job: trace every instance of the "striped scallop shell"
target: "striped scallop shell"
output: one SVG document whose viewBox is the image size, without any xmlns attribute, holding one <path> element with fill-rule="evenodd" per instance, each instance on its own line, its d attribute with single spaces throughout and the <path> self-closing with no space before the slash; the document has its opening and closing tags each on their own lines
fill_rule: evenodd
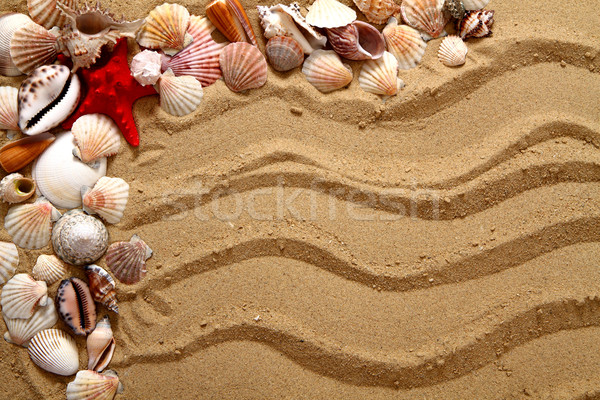
<svg viewBox="0 0 600 400">
<path fill-rule="evenodd" d="M 65 24 L 67 16 L 63 14 L 57 6 L 57 0 L 27 0 L 27 5 L 30 16 L 34 21 L 48 29 L 50 29 L 55 26 L 61 27 Z M 69 8 L 74 8 L 74 0 L 60 0 L 60 2 Z"/>
<path fill-rule="evenodd" d="M 395 57 L 390 52 L 385 52 L 381 58 L 376 60 L 370 60 L 363 64 L 359 77 L 359 83 L 361 88 L 366 91 L 372 93 L 386 97 L 395 95 L 404 85 L 403 81 L 398 76 L 398 63 Z"/>
<path fill-rule="evenodd" d="M 353 22 L 357 17 L 356 12 L 352 9 L 336 0 L 315 0 L 312 5 L 308 7 L 309 10 L 306 16 L 306 21 L 309 25 L 320 28 L 335 28 L 347 25 Z"/>
<path fill-rule="evenodd" d="M 324 93 L 330 92 L 347 86 L 351 82 L 353 77 L 351 68 L 346 64 L 342 63 L 341 59 L 333 50 L 315 50 L 305 61 L 302 70 L 309 82 L 320 91 Z"/>
<path fill-rule="evenodd" d="M 83 280 L 74 277 L 60 281 L 55 300 L 61 318 L 73 331 L 77 335 L 86 335 L 92 332 L 96 325 L 96 307 L 91 293 L 87 284 Z"/>
<path fill-rule="evenodd" d="M 28 74 L 37 68 L 44 65 L 50 64 L 57 58 L 57 41 L 58 35 L 53 31 L 49 31 L 43 27 L 34 22 L 30 22 L 16 30 L 11 41 L 11 57 L 16 67 L 23 73 Z"/>
<path fill-rule="evenodd" d="M 18 89 L 13 87 L 5 86 L 0 87 L 0 129 L 7 130 L 19 131 L 18 120 Z"/>
<path fill-rule="evenodd" d="M 480 10 L 484 8 L 489 2 L 491 0 L 462 0 L 465 10 Z"/>
<path fill-rule="evenodd" d="M 39 256 L 32 272 L 33 276 L 36 280 L 45 281 L 49 285 L 50 285 L 62 278 L 67 272 L 68 265 L 57 257 L 56 255 L 43 255 L 45 254 Z"/>
<path fill-rule="evenodd" d="M 186 33 L 189 25 L 190 15 L 187 9 L 183 6 L 177 4 L 165 3 L 152 10 L 146 18 L 145 22 L 137 36 L 137 41 L 140 46 L 153 49 L 162 49 L 166 54 L 173 55 L 192 42 L 191 36 Z"/>
<path fill-rule="evenodd" d="M 89 214 L 97 214 L 107 222 L 113 224 L 118 223 L 122 218 L 129 196 L 129 186 L 122 178 L 101 177 L 97 182 L 93 188 L 86 187 L 82 189 L 82 196 L 83 210 Z M 195 81 L 199 86 L 199 82 Z"/>
<path fill-rule="evenodd" d="M 369 22 L 377 24 L 384 24 L 392 15 L 397 14 L 400 10 L 400 6 L 393 0 L 354 0 L 354 2 L 357 7 L 366 17 Z"/>
<path fill-rule="evenodd" d="M 57 220 L 60 216 L 58 210 L 48 201 L 41 196 L 36 202 L 29 204 L 22 204 L 11 207 L 6 215 L 4 226 L 15 244 L 20 247 L 28 249 L 38 249 L 47 245 L 50 239 L 51 228 L 52 222 Z"/>
<path fill-rule="evenodd" d="M 147 271 L 145 261 L 152 255 L 152 251 L 148 245 L 135 234 L 129 242 L 118 242 L 111 244 L 106 254 L 106 263 L 118 280 L 126 284 L 133 284 L 139 282 L 145 275 Z"/>
<path fill-rule="evenodd" d="M 460 37 L 452 35 L 445 38 L 440 45 L 438 52 L 438 59 L 445 65 L 450 67 L 463 65 L 465 63 L 466 57 L 468 50 L 466 45 Z"/>
<path fill-rule="evenodd" d="M 58 375 L 69 376 L 75 374 L 79 368 L 79 358 L 77 346 L 74 338 L 63 330 L 55 329 L 48 329 L 38 332 L 31 340 L 28 347 L 29 355 L 33 362 L 39 367 L 47 371 Z"/>
<path fill-rule="evenodd" d="M 13 318 L 28 319 L 33 315 L 37 306 L 44 306 L 48 303 L 47 286 L 44 281 L 36 281 L 27 274 L 21 273 L 16 275 L 7 282 L 2 289 L 1 302 L 3 315 L 7 318 Z"/>
<path fill-rule="evenodd" d="M 29 340 L 39 332 L 44 329 L 48 329 L 55 325 L 58 320 L 58 316 L 53 302 L 50 300 L 46 306 L 38 307 L 33 315 L 28 319 L 10 319 L 4 316 L 4 320 L 8 330 L 5 334 L 4 337 L 7 342 L 25 347 L 29 346 Z"/>
<path fill-rule="evenodd" d="M 403 0 L 401 6 L 401 13 L 404 20 L 407 24 L 424 33 L 430 38 L 436 38 L 443 35 L 445 26 L 448 21 L 443 9 L 444 5 L 444 0 Z"/>
<path fill-rule="evenodd" d="M 224 80 L 229 89 L 235 92 L 239 92 L 260 87 L 266 83 L 267 77 L 267 63 L 265 58 L 257 47 L 245 42 L 236 42 L 228 45 L 221 54 L 219 60 Z"/>
<path fill-rule="evenodd" d="M 298 42 L 291 37 L 281 36 L 275 36 L 268 40 L 265 50 L 266 55 L 271 65 L 275 70 L 283 72 L 291 70 L 301 65 L 304 60 L 304 51 Z"/>
<path fill-rule="evenodd" d="M 107 371 L 103 374 L 88 370 L 82 370 L 77 373 L 75 380 L 67 385 L 66 394 L 68 400 L 112 400 L 116 394 L 122 392 L 122 386 L 117 375 L 114 371 Z"/>
<path fill-rule="evenodd" d="M 418 31 L 407 25 L 398 25 L 396 19 L 392 17 L 390 21 L 383 31 L 383 35 L 386 41 L 388 51 L 397 58 L 400 69 L 410 69 L 416 67 L 424 55 L 427 44 L 421 37 Z"/>
<path fill-rule="evenodd" d="M 203 91 L 202 84 L 195 78 L 191 76 L 175 76 L 171 69 L 162 74 L 155 88 L 159 94 L 160 98 L 160 105 L 163 110 L 172 115 L 177 116 L 185 116 L 195 111 L 200 104 L 203 96 Z"/>
<path fill-rule="evenodd" d="M 111 118 L 103 114 L 87 114 L 77 119 L 71 129 L 77 147 L 74 151 L 74 155 L 85 163 L 92 163 L 100 158 L 111 156 L 117 153 L 120 147 L 120 142 L 121 134 L 119 129 Z"/>
<path fill-rule="evenodd" d="M 4 284 L 5 282 L 13 276 L 15 272 L 19 262 L 19 254 L 17 248 L 14 243 L 8 242 L 0 242 L 0 285 Z"/>
<path fill-rule="evenodd" d="M 6 13 L 0 17 L 0 75 L 9 76 L 18 76 L 23 74 L 15 65 L 12 60 L 10 49 L 11 41 L 16 30 L 29 22 L 32 22 L 30 18 L 24 14 L 14 13 Z"/>
</svg>

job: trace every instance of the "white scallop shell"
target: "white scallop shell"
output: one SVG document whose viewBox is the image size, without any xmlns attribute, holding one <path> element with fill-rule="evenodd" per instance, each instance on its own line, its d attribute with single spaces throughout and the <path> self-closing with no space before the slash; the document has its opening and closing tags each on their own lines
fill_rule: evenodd
<svg viewBox="0 0 600 400">
<path fill-rule="evenodd" d="M 183 6 L 178 4 L 165 3 L 152 10 L 146 18 L 145 22 L 137 37 L 137 41 L 140 46 L 153 49 L 162 49 L 166 54 L 173 55 L 192 42 L 192 37 L 186 33 L 189 25 L 190 15 L 187 9 Z"/>
<path fill-rule="evenodd" d="M 189 76 L 175 76 L 172 70 L 168 69 L 160 78 L 156 89 L 160 96 L 160 104 L 161 108 L 171 115 L 178 116 L 185 116 L 195 111 L 201 102 L 203 95 L 203 91 L 201 83 L 193 77 Z"/>
<path fill-rule="evenodd" d="M 7 282 L 2 289 L 1 302 L 3 315 L 7 318 L 13 318 L 28 319 L 33 315 L 37 306 L 44 306 L 48 303 L 47 286 L 44 281 L 36 281 L 27 274 L 21 273 L 16 275 Z"/>
<path fill-rule="evenodd" d="M 33 167 L 32 174 L 40 192 L 56 207 L 70 209 L 81 206 L 81 190 L 83 186 L 93 187 L 100 177 L 105 176 L 107 162 L 106 158 L 101 158 L 92 166 L 84 163 L 72 154 L 76 147 L 74 138 L 70 132 L 64 132 L 56 136 L 56 140 L 52 143 L 36 161 Z"/>
<path fill-rule="evenodd" d="M 385 52 L 383 56 L 376 60 L 369 60 L 363 64 L 359 77 L 359 85 L 365 91 L 386 97 L 395 95 L 404 85 L 403 81 L 398 76 L 398 62 L 394 56 L 389 52 Z"/>
<path fill-rule="evenodd" d="M 357 17 L 356 12 L 349 7 L 335 0 L 315 0 L 309 8 L 308 14 L 306 16 L 306 22 L 310 25 L 320 28 L 333 28 L 345 26 L 353 22 Z"/>
<path fill-rule="evenodd" d="M 40 280 L 44 281 L 49 285 L 50 285 L 62 278 L 67 273 L 68 269 L 66 268 L 69 266 L 55 255 L 40 255 L 37 260 L 32 272 L 33 276 L 36 280 Z"/>
<path fill-rule="evenodd" d="M 5 86 L 0 87 L 0 129 L 7 130 L 19 131 L 18 120 L 18 89 L 13 87 Z"/>
<path fill-rule="evenodd" d="M 482 9 L 488 4 L 490 0 L 462 0 L 465 10 L 478 10 Z"/>
<path fill-rule="evenodd" d="M 108 315 L 106 315 L 97 323 L 93 332 L 87 336 L 87 342 L 88 364 L 88 369 L 100 372 L 105 369 L 111 360 L 115 349 L 115 340 Z"/>
<path fill-rule="evenodd" d="M 144 50 L 133 57 L 130 67 L 131 73 L 138 83 L 139 83 L 143 86 L 156 84 L 161 74 L 161 68 L 162 58 L 159 52 L 148 50 Z"/>
<path fill-rule="evenodd" d="M 440 45 L 438 52 L 438 59 L 445 65 L 450 67 L 463 65 L 465 63 L 468 50 L 467 46 L 461 38 L 457 36 L 452 35 L 445 38 Z"/>
<path fill-rule="evenodd" d="M 79 368 L 79 358 L 77 346 L 74 338 L 63 330 L 55 329 L 47 329 L 39 332 L 32 338 L 29 344 L 28 349 L 29 356 L 36 365 L 45 370 L 52 373 L 65 376 L 69 376 L 75 374 Z"/>
<path fill-rule="evenodd" d="M 352 70 L 348 65 L 343 63 L 340 57 L 333 50 L 315 50 L 304 62 L 302 70 L 309 82 L 319 90 L 324 93 L 330 92 L 346 86 L 352 81 Z"/>
<path fill-rule="evenodd" d="M 114 224 L 118 223 L 122 218 L 129 196 L 129 185 L 123 179 L 119 178 L 101 177 L 93 188 L 83 187 L 82 192 L 83 210 L 90 214 L 97 214 L 109 223 Z M 194 79 L 199 86 L 201 84 L 193 78 Z"/>
<path fill-rule="evenodd" d="M 404 21 L 409 25 L 423 33 L 423 38 L 427 40 L 445 35 L 444 27 L 449 20 L 443 10 L 445 0 L 403 0 L 401 6 L 401 13 Z"/>
<path fill-rule="evenodd" d="M 87 114 L 77 119 L 73 124 L 71 128 L 71 132 L 74 138 L 77 147 L 73 154 L 85 163 L 92 163 L 100 158 L 112 156 L 117 153 L 120 147 L 121 132 L 118 127 L 111 118 L 103 114 Z"/>
<path fill-rule="evenodd" d="M 421 60 L 425 52 L 427 44 L 421 37 L 420 33 L 415 29 L 407 25 L 398 25 L 397 21 L 393 16 L 382 32 L 385 39 L 388 51 L 396 57 L 400 69 L 408 69 L 416 67 Z"/>
<path fill-rule="evenodd" d="M 15 31 L 29 22 L 32 22 L 30 18 L 26 15 L 17 13 L 8 13 L 0 16 L 0 75 L 9 76 L 17 76 L 22 75 L 22 72 L 17 68 L 13 62 L 10 51 L 10 45 Z"/>
<path fill-rule="evenodd" d="M 22 72 L 28 74 L 37 68 L 51 63 L 56 59 L 58 52 L 58 33 L 56 29 L 48 30 L 34 22 L 30 22 L 25 24 L 15 31 L 10 46 L 10 52 L 14 65 Z"/>
<path fill-rule="evenodd" d="M 107 371 L 103 374 L 88 370 L 83 370 L 78 372 L 74 381 L 69 383 L 66 390 L 67 400 L 112 400 L 116 394 L 122 392 L 122 386 L 117 375 L 112 371 Z"/>
<path fill-rule="evenodd" d="M 0 242 L 0 285 L 4 284 L 8 279 L 12 277 L 15 272 L 19 262 L 19 254 L 17 248 L 15 244 L 10 242 Z"/>
<path fill-rule="evenodd" d="M 67 17 L 60 10 L 57 6 L 57 0 L 27 0 L 27 5 L 29 13 L 34 21 L 48 29 L 50 29 L 55 26 L 62 27 L 66 21 Z M 64 5 L 72 9 L 74 5 L 74 0 L 60 0 Z"/>
<path fill-rule="evenodd" d="M 20 247 L 30 249 L 36 249 L 41 248 L 47 245 L 50 238 L 50 235 L 52 222 L 60 218 L 60 214 L 53 205 L 41 196 L 34 203 L 22 204 L 11 207 L 6 215 L 4 225 L 7 231 L 11 236 L 14 243 Z"/>
<path fill-rule="evenodd" d="M 10 343 L 27 347 L 31 338 L 36 335 L 39 331 L 50 328 L 55 325 L 58 320 L 58 315 L 53 301 L 48 301 L 48 305 L 38 307 L 32 317 L 28 319 L 10 319 L 4 316 L 4 320 L 8 330 L 4 336 L 5 340 Z"/>
</svg>

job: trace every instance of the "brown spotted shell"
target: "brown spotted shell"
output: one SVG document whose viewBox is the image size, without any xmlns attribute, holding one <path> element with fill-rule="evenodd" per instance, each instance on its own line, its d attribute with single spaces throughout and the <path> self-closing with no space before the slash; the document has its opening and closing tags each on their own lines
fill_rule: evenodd
<svg viewBox="0 0 600 400">
<path fill-rule="evenodd" d="M 73 278 L 62 280 L 57 292 L 55 302 L 58 313 L 61 318 L 73 331 L 77 335 L 86 335 L 93 331 L 96 325 L 96 307 L 92 296 L 88 286 L 85 282 L 78 278 Z"/>
</svg>

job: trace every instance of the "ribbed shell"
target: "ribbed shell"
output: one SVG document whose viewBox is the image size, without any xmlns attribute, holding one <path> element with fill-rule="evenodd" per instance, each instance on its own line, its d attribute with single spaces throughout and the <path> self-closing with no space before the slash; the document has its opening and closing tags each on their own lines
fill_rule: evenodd
<svg viewBox="0 0 600 400">
<path fill-rule="evenodd" d="M 267 77 L 267 63 L 265 58 L 257 47 L 244 42 L 236 42 L 228 45 L 223 51 L 220 56 L 220 65 L 223 75 L 224 80 L 229 89 L 235 92 L 239 92 L 260 87 L 266 83 Z"/>
<path fill-rule="evenodd" d="M 195 111 L 200 104 L 203 96 L 202 84 L 198 80 L 191 76 L 175 76 L 172 70 L 168 69 L 161 77 L 158 83 L 155 87 L 160 96 L 160 105 L 163 110 L 172 115 L 177 116 L 185 116 Z"/>
<path fill-rule="evenodd" d="M 85 163 L 91 163 L 100 158 L 111 156 L 118 153 L 120 146 L 121 132 L 117 126 L 111 118 L 103 114 L 87 114 L 77 119 L 71 129 L 77 148 L 75 155 Z"/>
<path fill-rule="evenodd" d="M 102 222 L 98 219 L 92 216 L 85 214 L 81 209 L 77 209 L 66 212 L 57 222 L 52 232 L 52 246 L 57 256 L 67 263 L 74 265 L 83 265 L 92 263 L 101 257 L 105 252 L 108 246 L 108 232 Z"/>
<path fill-rule="evenodd" d="M 330 43 L 335 52 L 346 59 L 355 60 L 377 59 L 382 55 L 385 50 L 385 42 L 383 36 L 376 28 L 369 24 L 361 21 L 356 21 L 346 26 L 339 28 L 327 29 L 327 34 Z"/>
<path fill-rule="evenodd" d="M 306 22 L 310 25 L 320 28 L 335 28 L 347 25 L 353 22 L 357 17 L 356 12 L 349 7 L 336 0 L 315 0 L 312 5 L 308 7 L 309 10 L 306 16 Z"/>
<path fill-rule="evenodd" d="M 115 349 L 115 340 L 108 315 L 106 315 L 98 322 L 95 329 L 87 338 L 88 369 L 100 372 L 104 370 L 107 367 L 111 360 Z"/>
<path fill-rule="evenodd" d="M 256 47 L 257 43 L 256 38 L 251 24 L 241 3 L 237 0 L 215 0 L 206 6 L 206 15 L 216 27 L 226 38 L 232 42 L 248 42 Z"/>
<path fill-rule="evenodd" d="M 52 204 L 43 198 L 39 198 L 36 202 L 29 204 L 22 204 L 11 207 L 6 215 L 4 226 L 15 244 L 20 247 L 28 249 L 38 249 L 45 246 L 49 243 L 52 222 L 57 220 L 61 215 Z"/>
<path fill-rule="evenodd" d="M 491 35 L 491 31 L 490 28 L 493 23 L 494 10 L 482 10 L 480 11 L 467 11 L 463 19 L 457 22 L 457 32 L 462 39 L 465 39 L 469 37 L 485 37 Z"/>
<path fill-rule="evenodd" d="M 0 75 L 9 76 L 20 76 L 22 73 L 13 63 L 10 51 L 11 40 L 15 31 L 31 21 L 29 17 L 23 14 L 13 13 L 8 13 L 0 16 Z"/>
<path fill-rule="evenodd" d="M 49 285 L 50 285 L 62 278 L 67 272 L 68 265 L 54 255 L 40 255 L 37 260 L 36 264 L 34 265 L 32 273 L 34 278 L 37 280 L 45 281 Z"/>
<path fill-rule="evenodd" d="M 330 92 L 346 86 L 353 80 L 352 71 L 348 65 L 344 64 L 338 55 L 333 50 L 315 50 L 305 61 L 302 70 L 307 79 L 315 88 L 324 93 Z"/>
<path fill-rule="evenodd" d="M 282 36 L 276 36 L 268 40 L 265 51 L 270 64 L 275 70 L 285 72 L 293 69 L 301 65 L 304 60 L 304 51 L 297 41 L 290 37 Z"/>
<path fill-rule="evenodd" d="M 460 37 L 452 35 L 445 38 L 440 45 L 438 52 L 438 59 L 445 65 L 450 67 L 463 65 L 465 63 L 466 57 L 468 50 L 466 45 Z"/>
<path fill-rule="evenodd" d="M 432 38 L 437 38 L 443 34 L 447 19 L 443 12 L 444 0 L 403 0 L 401 6 L 401 11 L 404 21 L 409 25 Z"/>
<path fill-rule="evenodd" d="M 149 246 L 136 235 L 134 235 L 129 242 L 117 242 L 110 245 L 106 255 L 106 263 L 118 280 L 126 284 L 133 284 L 139 282 L 145 275 L 147 271 L 145 261 L 152 255 L 152 251 Z"/>
<path fill-rule="evenodd" d="M 396 57 L 400 69 L 408 69 L 416 67 L 421 60 L 425 52 L 427 44 L 421 37 L 418 31 L 407 25 L 398 25 L 396 19 L 392 18 L 387 26 L 383 29 L 383 35 L 386 41 L 388 51 Z"/>
<path fill-rule="evenodd" d="M 18 121 L 18 89 L 13 87 L 5 86 L 0 87 L 0 129 L 5 130 L 12 130 L 17 131 L 19 130 Z"/>
<path fill-rule="evenodd" d="M 15 172 L 25 167 L 33 161 L 54 141 L 55 137 L 51 134 L 46 132 L 41 134 L 22 138 L 8 143 L 1 148 L 0 149 L 0 164 L 6 172 Z"/>
<path fill-rule="evenodd" d="M 16 30 L 11 41 L 11 56 L 14 64 L 23 73 L 28 74 L 40 66 L 52 63 L 56 59 L 57 53 L 57 35 L 34 22 L 30 22 Z"/>
<path fill-rule="evenodd" d="M 23 177 L 20 173 L 13 173 L 4 177 L 0 182 L 0 198 L 4 201 L 11 204 L 23 202 L 31 197 L 35 192 L 35 183 L 32 179 Z"/>
<path fill-rule="evenodd" d="M 463 3 L 465 10 L 480 10 L 484 8 L 489 2 L 491 0 L 463 0 Z"/>
<path fill-rule="evenodd" d="M 9 279 L 13 276 L 19 263 L 19 254 L 17 248 L 14 243 L 8 242 L 0 242 L 0 285 L 3 285 Z"/>
<path fill-rule="evenodd" d="M 66 21 L 66 16 L 58 9 L 56 0 L 27 0 L 27 5 L 29 13 L 34 21 L 48 29 L 50 29 L 55 26 L 62 27 Z M 59 0 L 65 5 L 70 8 L 73 8 L 74 4 L 74 0 Z"/>
<path fill-rule="evenodd" d="M 36 281 L 27 274 L 22 273 L 16 275 L 7 282 L 2 289 L 1 302 L 3 315 L 8 318 L 13 318 L 28 319 L 33 315 L 37 306 L 45 306 L 48 300 L 46 283 L 42 281 Z"/>
<path fill-rule="evenodd" d="M 61 281 L 56 296 L 56 303 L 59 314 L 61 318 L 73 331 L 77 335 L 86 335 L 92 332 L 96 325 L 96 307 L 92 296 L 88 286 L 84 281 L 78 278 L 72 278 Z"/>
<path fill-rule="evenodd" d="M 32 338 L 28 347 L 28 352 L 30 357 L 35 364 L 46 371 L 59 375 L 68 376 L 75 374 L 79 368 L 79 357 L 76 343 L 73 337 L 68 334 L 64 331 L 57 329 L 47 329 L 39 332 Z"/>
<path fill-rule="evenodd" d="M 110 276 L 106 270 L 94 264 L 92 264 L 84 267 L 85 273 L 89 283 L 89 289 L 95 301 L 103 305 L 108 309 L 118 314 L 118 306 L 116 296 L 115 283 L 114 279 Z"/>
<path fill-rule="evenodd" d="M 67 385 L 66 394 L 68 400 L 112 400 L 119 390 L 120 386 L 119 379 L 115 373 L 110 374 L 108 370 L 105 374 L 100 374 L 96 372 L 88 370 L 82 370 L 77 373 L 75 380 Z"/>
<path fill-rule="evenodd" d="M 121 220 L 129 197 L 129 186 L 122 178 L 101 177 L 93 188 L 83 188 L 82 193 L 83 210 L 90 214 L 99 214 L 107 223 L 116 224 Z M 196 84 L 200 85 L 200 83 L 194 80 Z"/>
<path fill-rule="evenodd" d="M 393 15 L 400 11 L 400 6 L 392 0 L 354 0 L 354 2 L 357 7 L 366 17 L 368 21 L 377 24 L 383 24 Z"/>
<path fill-rule="evenodd" d="M 395 95 L 403 85 L 403 81 L 398 78 L 398 63 L 395 57 L 390 52 L 385 52 L 383 56 L 377 60 L 369 60 L 363 64 L 359 77 L 359 83 L 361 88 L 368 92 L 387 97 Z"/>
<path fill-rule="evenodd" d="M 29 340 L 39 332 L 44 329 L 48 329 L 55 325 L 58 320 L 58 316 L 53 302 L 49 301 L 47 305 L 38 307 L 30 319 L 10 319 L 4 316 L 4 320 L 8 330 L 5 334 L 4 337 L 7 342 L 25 347 L 29 346 Z"/>
<path fill-rule="evenodd" d="M 166 53 L 172 55 L 183 49 L 187 45 L 191 42 L 191 37 L 186 34 L 189 24 L 190 15 L 187 9 L 183 6 L 177 4 L 165 3 L 152 10 L 146 18 L 145 22 L 138 35 L 137 40 L 140 46 L 153 49 L 161 49 Z"/>
</svg>

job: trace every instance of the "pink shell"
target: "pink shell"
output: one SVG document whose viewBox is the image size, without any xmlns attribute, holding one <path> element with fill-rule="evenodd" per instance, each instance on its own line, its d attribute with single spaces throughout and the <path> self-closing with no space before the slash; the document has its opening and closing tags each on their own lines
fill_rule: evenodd
<svg viewBox="0 0 600 400">
<path fill-rule="evenodd" d="M 152 251 L 148 245 L 135 234 L 129 242 L 118 242 L 111 244 L 106 253 L 106 263 L 118 280 L 126 284 L 133 284 L 139 282 L 145 275 L 147 271 L 145 261 L 152 255 Z"/>
<path fill-rule="evenodd" d="M 223 51 L 220 56 L 220 64 L 223 74 L 223 78 L 227 86 L 234 92 L 239 92 L 250 89 L 258 88 L 264 85 L 267 79 L 267 63 L 265 58 L 257 47 L 244 42 L 236 42 L 228 45 Z"/>
<path fill-rule="evenodd" d="M 265 51 L 268 59 L 271 65 L 275 70 L 285 72 L 293 69 L 301 65 L 304 60 L 304 51 L 298 42 L 294 38 L 283 36 L 273 36 L 267 43 Z"/>
<path fill-rule="evenodd" d="M 376 28 L 369 24 L 361 21 L 356 21 L 341 28 L 326 29 L 329 41 L 335 52 L 347 59 L 356 60 L 379 59 L 385 51 L 385 41 L 383 36 Z"/>
</svg>

